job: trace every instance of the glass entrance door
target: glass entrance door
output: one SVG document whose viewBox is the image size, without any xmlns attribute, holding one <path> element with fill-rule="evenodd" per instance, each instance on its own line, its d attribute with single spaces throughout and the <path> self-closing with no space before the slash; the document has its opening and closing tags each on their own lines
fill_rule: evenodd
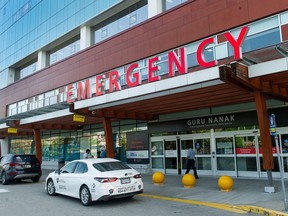
<svg viewBox="0 0 288 216">
<path fill-rule="evenodd" d="M 155 171 L 159 171 L 164 172 L 164 152 L 163 150 L 164 142 L 163 138 L 159 137 L 160 138 L 156 137 L 156 139 L 151 140 L 150 148 L 151 162 L 152 169 Z"/>
<path fill-rule="evenodd" d="M 216 165 L 217 163 L 215 174 L 218 175 L 224 175 L 237 176 L 236 170 L 235 155 L 235 150 L 234 137 L 235 136 L 227 134 L 229 135 L 222 135 L 221 137 L 217 137 L 215 138 L 216 146 Z"/>
<path fill-rule="evenodd" d="M 150 143 L 151 152 L 150 150 L 151 157 L 151 163 L 153 171 L 160 171 L 166 174 L 180 174 L 180 170 L 181 164 L 179 157 L 180 159 L 180 149 L 179 138 L 178 140 L 175 136 L 172 136 L 168 137 L 152 137 Z"/>
<path fill-rule="evenodd" d="M 245 134 L 243 135 L 235 135 L 236 155 L 236 160 L 237 176 L 254 177 L 261 177 L 260 159 L 259 148 L 259 144 L 258 140 L 259 140 L 258 134 Z"/>
<path fill-rule="evenodd" d="M 200 134 L 202 135 L 200 135 L 196 134 L 193 138 L 184 139 L 186 138 L 181 139 L 181 166 L 182 168 L 181 173 L 184 174 L 186 170 L 187 166 L 186 165 L 187 149 L 187 145 L 192 147 L 195 151 L 196 155 L 195 156 L 196 158 L 195 163 L 198 174 L 203 175 L 212 175 L 212 171 L 211 150 L 211 138 L 207 135 Z"/>
<path fill-rule="evenodd" d="M 179 172 L 179 167 L 180 165 L 178 161 L 178 150 L 177 141 L 176 139 L 168 140 L 165 139 L 164 142 L 164 147 L 165 165 L 165 173 L 170 174 L 178 174 Z"/>
</svg>

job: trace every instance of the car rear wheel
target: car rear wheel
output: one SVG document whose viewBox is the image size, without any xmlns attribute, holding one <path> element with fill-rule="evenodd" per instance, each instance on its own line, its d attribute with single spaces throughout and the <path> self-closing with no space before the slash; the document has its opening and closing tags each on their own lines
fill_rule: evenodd
<svg viewBox="0 0 288 216">
<path fill-rule="evenodd" d="M 47 191 L 48 195 L 53 196 L 56 194 L 55 186 L 53 180 L 51 179 L 49 179 L 47 183 Z"/>
<path fill-rule="evenodd" d="M 85 185 L 81 187 L 80 192 L 80 199 L 82 203 L 84 206 L 88 206 L 92 204 L 92 201 L 90 192 L 87 186 Z"/>
<path fill-rule="evenodd" d="M 3 172 L 1 176 L 1 180 L 3 185 L 7 185 L 9 182 L 7 178 L 6 172 Z"/>
</svg>

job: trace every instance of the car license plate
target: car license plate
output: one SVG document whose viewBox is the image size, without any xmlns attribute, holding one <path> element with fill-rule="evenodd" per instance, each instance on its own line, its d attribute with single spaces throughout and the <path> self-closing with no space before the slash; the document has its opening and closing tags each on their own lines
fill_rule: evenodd
<svg viewBox="0 0 288 216">
<path fill-rule="evenodd" d="M 130 183 L 130 178 L 121 178 L 121 184 L 126 184 Z"/>
<path fill-rule="evenodd" d="M 25 168 L 31 168 L 31 165 L 29 164 L 27 164 L 22 166 Z"/>
<path fill-rule="evenodd" d="M 131 192 L 136 190 L 135 186 L 130 186 L 126 187 L 118 188 L 118 193 L 124 193 Z"/>
</svg>

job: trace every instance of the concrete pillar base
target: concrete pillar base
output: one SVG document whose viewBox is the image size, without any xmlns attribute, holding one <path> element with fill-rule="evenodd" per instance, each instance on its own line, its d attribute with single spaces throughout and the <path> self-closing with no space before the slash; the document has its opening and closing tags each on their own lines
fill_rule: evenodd
<svg viewBox="0 0 288 216">
<path fill-rule="evenodd" d="M 278 187 L 274 186 L 265 186 L 264 189 L 265 193 L 276 193 L 278 191 Z"/>
</svg>

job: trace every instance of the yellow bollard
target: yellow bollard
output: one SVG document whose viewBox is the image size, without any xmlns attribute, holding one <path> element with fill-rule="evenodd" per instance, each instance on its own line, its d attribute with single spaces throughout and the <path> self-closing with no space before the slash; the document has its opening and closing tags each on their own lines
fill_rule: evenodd
<svg viewBox="0 0 288 216">
<path fill-rule="evenodd" d="M 164 183 L 165 179 L 165 177 L 163 173 L 159 171 L 155 172 L 152 176 L 152 179 L 155 185 L 160 185 Z"/>
<path fill-rule="evenodd" d="M 182 182 L 185 188 L 190 188 L 194 187 L 194 186 L 196 182 L 196 180 L 194 175 L 187 173 L 189 174 L 185 174 L 182 178 Z"/>
<path fill-rule="evenodd" d="M 221 176 L 218 181 L 218 185 L 221 190 L 221 191 L 226 192 L 231 191 L 233 186 L 233 179 L 229 176 Z"/>
</svg>

